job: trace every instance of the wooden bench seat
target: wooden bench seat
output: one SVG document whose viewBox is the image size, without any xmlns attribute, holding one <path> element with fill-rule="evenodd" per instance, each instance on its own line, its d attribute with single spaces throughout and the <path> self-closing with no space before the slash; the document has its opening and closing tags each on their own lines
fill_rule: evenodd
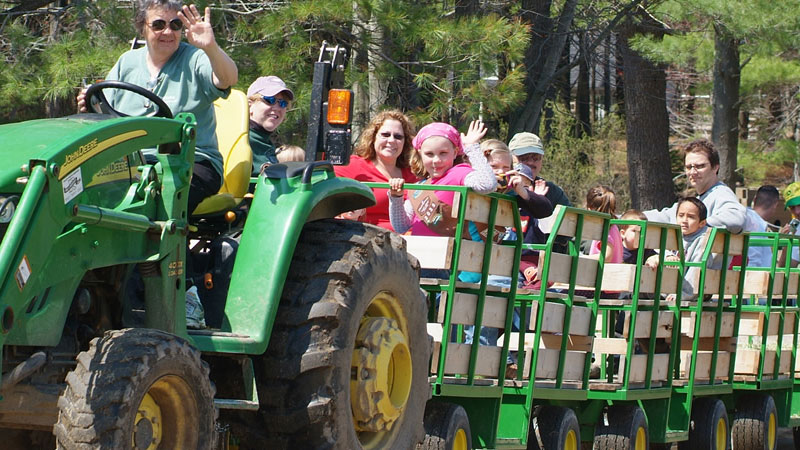
<svg viewBox="0 0 800 450">
<path fill-rule="evenodd" d="M 664 264 L 654 269 L 643 266 L 637 274 L 637 266 L 633 264 L 607 263 L 604 269 L 601 287 L 604 296 L 598 300 L 606 327 L 604 331 L 599 321 L 593 348 L 595 358 L 606 367 L 616 367 L 615 371 L 598 380 L 591 380 L 590 389 L 615 391 L 621 389 L 626 383 L 630 389 L 647 386 L 647 366 L 653 363 L 649 381 L 651 386 L 661 385 L 667 381 L 669 373 L 669 342 L 673 335 L 675 324 L 674 302 L 660 301 L 658 310 L 654 312 L 655 301 L 651 299 L 642 299 L 641 296 L 654 294 L 659 276 L 661 283 L 658 290 L 660 295 L 675 294 L 682 288 L 683 281 L 679 267 Z M 680 233 L 677 225 L 631 220 L 611 220 L 619 226 L 640 226 L 640 247 L 636 256 L 643 262 L 649 250 L 661 251 L 665 254 L 680 251 Z M 637 298 L 637 309 L 632 311 L 633 299 L 605 298 L 624 291 Z M 651 338 L 656 340 L 655 353 L 648 355 Z"/>
<path fill-rule="evenodd" d="M 575 343 L 582 337 L 580 350 L 568 346 L 562 380 L 580 380 L 585 372 L 587 356 L 591 349 L 593 310 L 590 305 L 593 299 L 562 293 L 523 289 L 516 289 L 516 298 L 511 298 L 511 288 L 486 284 L 482 292 L 480 283 L 451 282 L 447 279 L 423 278 L 420 283 L 430 294 L 436 293 L 436 308 L 431 317 L 434 322 L 428 324 L 428 334 L 434 338 L 434 351 L 430 371 L 442 383 L 464 378 L 470 370 L 470 357 L 477 352 L 473 367 L 475 376 L 485 379 L 502 378 L 507 364 L 502 360 L 504 339 L 500 337 L 495 345 L 479 345 L 476 350 L 478 330 L 474 331 L 475 343 L 466 343 L 457 331 L 479 324 L 481 328 L 505 329 L 509 311 L 519 308 L 530 311 L 530 321 L 526 324 L 525 337 L 527 343 L 525 351 L 519 351 L 519 333 L 510 338 L 509 352 L 519 352 L 518 358 L 526 363 L 520 366 L 518 383 L 535 374 L 536 380 L 548 380 L 557 377 L 558 361 L 561 355 L 561 335 L 568 320 L 570 342 Z M 508 277 L 516 282 L 514 258 L 521 249 L 521 242 L 490 243 L 442 236 L 404 236 L 408 252 L 417 258 L 423 269 L 443 269 L 449 271 L 481 272 L 485 265 L 487 274 Z M 577 233 L 601 240 L 603 227 L 609 216 L 569 208 L 559 212 L 561 219 L 554 222 L 560 233 Z M 592 284 L 598 273 L 597 261 L 586 257 L 575 258 L 554 254 L 545 244 L 543 257 L 551 261 L 550 274 L 558 280 L 572 270 L 581 278 Z M 486 197 L 470 193 L 458 198 L 467 201 L 466 210 L 470 212 L 462 219 L 485 224 L 489 222 L 490 203 Z M 495 224 L 512 224 L 505 215 L 513 218 L 512 202 L 494 198 L 497 203 Z M 531 370 L 532 348 L 536 333 L 537 320 L 541 315 L 540 348 L 536 368 Z M 585 222 L 583 227 L 576 227 L 579 221 Z"/>
</svg>

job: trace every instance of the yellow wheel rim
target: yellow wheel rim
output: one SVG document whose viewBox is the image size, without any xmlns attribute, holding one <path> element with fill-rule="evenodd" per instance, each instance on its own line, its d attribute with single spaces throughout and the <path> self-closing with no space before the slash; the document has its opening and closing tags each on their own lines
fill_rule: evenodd
<svg viewBox="0 0 800 450">
<path fill-rule="evenodd" d="M 647 445 L 647 440 L 646 431 L 643 427 L 639 427 L 636 432 L 635 445 L 635 450 L 646 450 L 647 448 L 646 443 Z"/>
<path fill-rule="evenodd" d="M 380 292 L 371 301 L 362 319 L 357 333 L 351 365 L 350 395 L 354 426 L 360 442 L 365 449 L 375 449 L 387 447 L 395 437 L 391 429 L 403 415 L 410 394 L 413 371 L 409 343 L 407 319 L 396 298 L 387 292 Z"/>
<path fill-rule="evenodd" d="M 452 446 L 452 450 L 468 450 L 468 446 L 467 437 L 465 430 L 460 427 L 455 434 L 454 441 Z"/>
<path fill-rule="evenodd" d="M 133 448 L 142 449 L 153 450 L 157 448 L 161 441 L 162 435 L 162 419 L 161 410 L 150 395 L 146 393 L 143 398 L 140 404 L 134 421 Z"/>
<path fill-rule="evenodd" d="M 776 418 L 774 413 L 770 413 L 768 420 L 767 438 L 768 444 L 768 449 L 774 449 L 776 444 Z"/>
<path fill-rule="evenodd" d="M 168 375 L 160 378 L 154 382 L 143 396 L 137 408 L 131 431 L 132 448 L 139 450 L 154 450 L 158 448 L 192 448 L 197 446 L 197 436 L 193 426 L 200 420 L 198 407 L 193 390 L 180 376 Z"/>
<path fill-rule="evenodd" d="M 566 450 L 578 450 L 578 442 L 577 435 L 574 430 L 569 430 L 566 437 L 563 448 Z"/>
<path fill-rule="evenodd" d="M 722 418 L 720 418 L 717 423 L 715 437 L 715 448 L 718 450 L 726 450 L 727 446 L 727 428 L 725 420 Z"/>
</svg>

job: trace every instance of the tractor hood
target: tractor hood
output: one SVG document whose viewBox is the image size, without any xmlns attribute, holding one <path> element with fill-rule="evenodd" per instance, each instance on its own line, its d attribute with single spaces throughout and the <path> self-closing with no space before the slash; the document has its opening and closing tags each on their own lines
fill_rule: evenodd
<svg viewBox="0 0 800 450">
<path fill-rule="evenodd" d="M 21 191 L 21 186 L 16 185 L 17 178 L 25 175 L 22 170 L 22 166 L 33 160 L 50 160 L 67 146 L 81 137 L 90 133 L 90 129 L 97 127 L 101 119 L 109 119 L 106 115 L 85 114 L 56 119 L 42 119 L 16 123 L 0 125 L 0 167 L 4 168 L 0 173 L 0 192 Z"/>
<path fill-rule="evenodd" d="M 130 147 L 131 151 L 154 146 L 168 136 L 176 142 L 180 139 L 180 127 L 175 127 L 176 119 L 137 117 L 113 118 L 107 115 L 91 114 L 81 114 L 57 119 L 42 119 L 4 125 L 0 125 L 0 167 L 4 168 L 0 173 L 0 192 L 21 192 L 22 188 L 17 182 L 18 177 L 28 176 L 21 168 L 33 161 L 57 165 L 64 175 L 108 149 L 117 148 L 121 145 Z M 181 115 L 177 122 L 194 121 Z"/>
</svg>

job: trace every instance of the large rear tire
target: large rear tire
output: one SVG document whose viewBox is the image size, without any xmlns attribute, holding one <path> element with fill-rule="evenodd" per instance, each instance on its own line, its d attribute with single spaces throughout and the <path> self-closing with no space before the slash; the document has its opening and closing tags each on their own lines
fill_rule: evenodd
<svg viewBox="0 0 800 450">
<path fill-rule="evenodd" d="M 396 449 L 409 450 L 424 438 L 423 414 L 430 391 L 427 379 L 431 345 L 426 330 L 427 304 L 419 288 L 418 263 L 407 255 L 404 242 L 400 236 L 370 225 L 342 220 L 322 220 L 306 224 L 299 239 L 289 271 L 267 351 L 255 364 L 261 407 L 258 420 L 241 415 L 231 425 L 242 449 L 285 448 Z"/>
<path fill-rule="evenodd" d="M 637 406 L 612 406 L 604 413 L 605 417 L 601 419 L 596 428 L 594 439 L 594 448 L 600 450 L 645 450 L 649 448 L 649 433 L 644 412 Z"/>
<path fill-rule="evenodd" d="M 732 427 L 732 448 L 737 449 L 755 449 L 774 450 L 777 445 L 777 413 L 774 401 L 770 395 L 760 394 L 755 394 L 741 397 L 737 402 L 737 408 Z"/>
<path fill-rule="evenodd" d="M 444 402 L 428 401 L 425 410 L 424 424 L 426 436 L 423 442 L 417 446 L 417 450 L 473 450 L 469 419 L 466 412 L 462 406 Z"/>
<path fill-rule="evenodd" d="M 690 428 L 689 437 L 688 441 L 679 443 L 679 449 L 684 450 L 728 450 L 730 447 L 729 436 L 730 438 L 728 416 L 724 403 L 718 399 L 710 398 L 699 398 L 693 402 L 691 415 L 692 424 Z"/>
<path fill-rule="evenodd" d="M 168 333 L 150 329 L 126 329 L 106 332 L 104 336 L 93 340 L 88 351 L 80 353 L 77 358 L 77 367 L 66 376 L 67 387 L 58 400 L 59 414 L 54 430 L 58 449 L 104 449 L 131 448 L 151 450 L 157 448 L 205 449 L 213 446 L 216 412 L 213 402 L 214 391 L 208 376 L 209 368 L 200 358 L 199 353 L 184 340 Z"/>
</svg>

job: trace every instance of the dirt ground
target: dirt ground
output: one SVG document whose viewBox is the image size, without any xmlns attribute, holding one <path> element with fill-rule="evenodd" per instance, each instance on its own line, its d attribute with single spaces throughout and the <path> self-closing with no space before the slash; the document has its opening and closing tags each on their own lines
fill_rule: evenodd
<svg viewBox="0 0 800 450">
<path fill-rule="evenodd" d="M 777 450 L 794 450 L 795 448 L 793 441 L 793 436 L 791 428 L 779 428 L 778 435 Z M 677 450 L 678 446 L 673 444 L 672 450 Z"/>
<path fill-rule="evenodd" d="M 780 428 L 778 431 L 778 441 L 777 450 L 791 450 L 795 449 L 792 430 L 789 428 Z"/>
</svg>

